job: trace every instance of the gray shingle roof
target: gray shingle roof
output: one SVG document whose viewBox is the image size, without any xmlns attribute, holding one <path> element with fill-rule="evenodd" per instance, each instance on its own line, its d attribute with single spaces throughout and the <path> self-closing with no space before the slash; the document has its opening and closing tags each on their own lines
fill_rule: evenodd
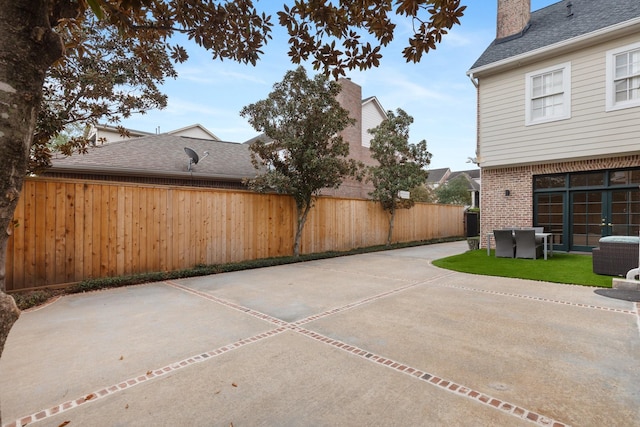
<svg viewBox="0 0 640 427">
<path fill-rule="evenodd" d="M 496 62 L 561 42 L 636 18 L 640 17 L 640 0 L 571 0 L 573 14 L 567 17 L 567 1 L 561 1 L 531 13 L 530 26 L 521 37 L 496 41 L 492 43 L 472 66 L 471 70 Z"/>
<path fill-rule="evenodd" d="M 79 172 L 88 171 L 93 173 L 100 171 L 105 174 L 149 175 L 171 177 L 189 176 L 194 178 L 236 180 L 255 177 L 257 173 L 251 163 L 248 145 L 236 143 L 191 138 L 165 134 L 161 134 L 115 142 L 90 148 L 87 154 L 75 154 L 69 157 L 57 156 L 52 159 L 52 171 L 71 170 Z M 192 165 L 192 173 L 188 172 L 188 158 L 183 147 L 188 147 L 196 151 L 202 160 L 198 164 Z M 205 150 L 209 152 L 209 156 L 203 158 Z"/>
<path fill-rule="evenodd" d="M 438 169 L 432 169 L 428 171 L 428 176 L 426 182 L 432 184 L 441 183 L 441 182 L 445 176 L 446 175 L 450 172 L 450 168 L 442 168 Z"/>
</svg>

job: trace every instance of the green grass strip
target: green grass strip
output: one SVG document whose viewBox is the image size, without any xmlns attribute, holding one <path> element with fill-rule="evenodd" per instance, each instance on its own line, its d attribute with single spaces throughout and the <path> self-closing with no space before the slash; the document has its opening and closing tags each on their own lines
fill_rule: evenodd
<svg viewBox="0 0 640 427">
<path fill-rule="evenodd" d="M 495 258 L 493 249 L 491 255 L 487 257 L 486 249 L 480 249 L 433 261 L 433 265 L 446 269 L 461 272 L 481 275 L 518 278 L 550 282 L 612 288 L 612 277 L 595 274 L 592 270 L 592 259 L 591 255 L 555 253 L 546 260 L 542 259 L 533 260 L 527 259 Z"/>
</svg>

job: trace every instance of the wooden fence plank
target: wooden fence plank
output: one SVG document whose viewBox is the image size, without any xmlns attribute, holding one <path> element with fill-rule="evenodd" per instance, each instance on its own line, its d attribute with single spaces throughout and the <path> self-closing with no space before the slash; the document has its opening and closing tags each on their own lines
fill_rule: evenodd
<svg viewBox="0 0 640 427">
<path fill-rule="evenodd" d="M 85 185 L 81 183 L 75 183 L 74 186 L 75 195 L 74 206 L 74 227 L 73 234 L 74 268 L 72 282 L 79 281 L 84 277 L 84 266 L 85 256 L 84 252 L 85 224 L 84 225 L 85 217 Z"/>
<path fill-rule="evenodd" d="M 93 277 L 93 257 L 94 253 L 93 246 L 93 229 L 94 207 L 94 185 L 85 184 L 84 189 L 84 207 L 83 212 L 84 216 L 83 243 L 84 250 L 83 251 L 83 269 L 84 271 L 83 278 L 89 278 Z"/>
<path fill-rule="evenodd" d="M 23 287 L 29 288 L 34 286 L 35 280 L 36 252 L 35 248 L 36 244 L 35 222 L 37 218 L 35 188 L 35 183 L 26 180 L 23 187 L 22 200 L 24 204 L 24 220 L 21 225 L 24 229 L 25 237 L 24 241 L 25 249 L 25 264 L 21 267 L 23 280 L 19 283 Z"/>
<path fill-rule="evenodd" d="M 63 282 L 68 283 L 75 281 L 75 263 L 76 259 L 75 250 L 75 242 L 74 242 L 76 234 L 75 229 L 75 205 L 76 201 L 75 190 L 75 184 L 71 183 L 64 183 L 64 190 L 65 215 L 64 224 L 64 270 L 62 273 L 61 277 L 64 277 Z"/>
</svg>

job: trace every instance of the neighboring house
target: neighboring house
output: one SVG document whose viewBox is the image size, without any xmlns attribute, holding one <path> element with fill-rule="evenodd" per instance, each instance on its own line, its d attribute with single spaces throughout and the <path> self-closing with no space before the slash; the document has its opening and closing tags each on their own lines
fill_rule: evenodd
<svg viewBox="0 0 640 427">
<path fill-rule="evenodd" d="M 90 147 L 87 154 L 67 157 L 57 154 L 52 159 L 52 166 L 42 175 L 93 180 L 109 180 L 157 184 L 186 185 L 225 188 L 247 188 L 242 181 L 256 176 L 257 172 L 251 162 L 249 147 L 252 142 L 265 136 L 260 135 L 242 144 L 220 141 L 218 137 L 198 124 L 160 134 L 129 130 L 130 138 L 123 138 L 115 126 L 96 126 L 93 138 L 97 143 L 94 147 Z M 349 143 L 350 157 L 367 165 L 376 164 L 370 154 L 371 135 L 367 131 L 381 123 L 387 116 L 376 98 L 372 97 L 362 100 L 360 86 L 347 79 L 339 79 L 343 89 L 337 99 L 357 122 L 343 131 L 342 136 Z M 355 198 L 369 198 L 368 193 L 373 190 L 373 185 L 347 178 L 338 189 L 324 189 L 322 195 Z M 203 160 L 188 170 L 188 160 L 184 147 L 192 148 Z M 205 150 L 211 154 L 203 159 Z M 101 139 L 107 143 L 100 144 Z"/>
<path fill-rule="evenodd" d="M 440 186 L 443 185 L 459 176 L 463 176 L 468 181 L 468 190 L 471 195 L 471 206 L 469 207 L 475 208 L 480 206 L 480 169 L 476 169 L 453 172 L 448 168 L 442 168 L 438 169 L 429 170 L 429 174 L 427 180 L 426 185 L 435 190 Z"/>
<path fill-rule="evenodd" d="M 102 143 L 108 143 L 146 136 L 150 136 L 160 134 L 158 127 L 157 133 L 134 130 L 130 129 L 126 129 L 129 136 L 122 136 L 118 127 L 107 125 L 95 125 L 90 127 L 89 138 L 93 143 L 93 145 L 99 145 Z M 166 132 L 167 134 L 172 135 L 211 140 L 220 141 L 218 137 L 203 126 L 199 124 L 194 124 L 189 126 Z"/>
<path fill-rule="evenodd" d="M 529 0 L 498 0 L 497 37 L 467 72 L 478 91 L 478 126 L 477 161 L 481 168 L 482 184 L 482 235 L 505 226 L 544 226 L 545 231 L 554 233 L 554 249 L 586 251 L 597 245 L 602 235 L 638 235 L 640 220 L 640 0 L 583 0 L 561 1 L 531 13 Z"/>
<path fill-rule="evenodd" d="M 42 174 L 47 176 L 93 180 L 103 180 L 167 185 L 181 185 L 220 188 L 247 188 L 243 183 L 243 179 L 255 177 L 257 173 L 251 162 L 248 146 L 243 144 L 165 134 L 160 134 L 129 139 L 89 148 L 87 154 L 77 154 L 68 157 L 57 154 L 52 159 L 52 166 Z M 198 164 L 190 163 L 184 147 L 192 149 L 199 155 Z"/>
<path fill-rule="evenodd" d="M 342 90 L 338 96 L 339 101 L 343 108 L 349 111 L 351 117 L 355 120 L 355 124 L 345 129 L 341 134 L 344 140 L 349 143 L 349 157 L 361 162 L 368 166 L 378 163 L 371 157 L 370 148 L 371 134 L 367 131 L 377 126 L 388 116 L 375 96 L 362 100 L 361 87 L 350 80 L 342 78 L 338 81 L 342 86 Z M 338 189 L 324 189 L 321 194 L 329 196 L 353 198 L 369 198 L 368 192 L 373 191 L 373 186 L 363 181 L 359 182 L 350 178 L 345 180 Z M 259 139 L 269 139 L 263 133 L 245 142 L 248 146 Z"/>
<path fill-rule="evenodd" d="M 363 100 L 362 101 L 362 115 L 361 113 L 362 121 L 362 147 L 370 148 L 371 142 L 373 135 L 368 131 L 378 126 L 387 116 L 386 112 L 378 100 L 374 95 Z"/>
<path fill-rule="evenodd" d="M 451 172 L 450 168 L 442 168 L 438 169 L 433 169 L 429 170 L 428 178 L 425 184 L 434 189 L 437 189 L 441 185 L 442 185 L 446 182 L 448 177 L 450 176 Z"/>
<path fill-rule="evenodd" d="M 468 183 L 467 187 L 471 197 L 471 208 L 480 207 L 480 188 L 481 190 L 480 181 L 481 183 L 480 174 L 480 169 L 475 169 L 469 170 L 455 172 L 451 172 L 448 177 L 446 181 L 450 181 L 460 176 L 464 177 Z"/>
</svg>

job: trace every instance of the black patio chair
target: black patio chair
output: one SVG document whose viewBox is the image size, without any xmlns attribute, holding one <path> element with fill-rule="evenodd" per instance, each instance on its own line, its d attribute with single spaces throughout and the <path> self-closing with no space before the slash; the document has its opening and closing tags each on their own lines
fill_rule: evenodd
<svg viewBox="0 0 640 427">
<path fill-rule="evenodd" d="M 514 230 L 516 250 L 516 258 L 525 258 L 536 259 L 543 254 L 543 247 L 542 242 L 537 242 L 535 235 L 536 231 L 533 229 L 527 229 L 523 230 Z"/>
<path fill-rule="evenodd" d="M 515 244 L 512 230 L 494 230 L 494 237 L 496 245 L 495 254 L 496 257 L 501 257 L 514 258 L 515 250 Z"/>
</svg>

